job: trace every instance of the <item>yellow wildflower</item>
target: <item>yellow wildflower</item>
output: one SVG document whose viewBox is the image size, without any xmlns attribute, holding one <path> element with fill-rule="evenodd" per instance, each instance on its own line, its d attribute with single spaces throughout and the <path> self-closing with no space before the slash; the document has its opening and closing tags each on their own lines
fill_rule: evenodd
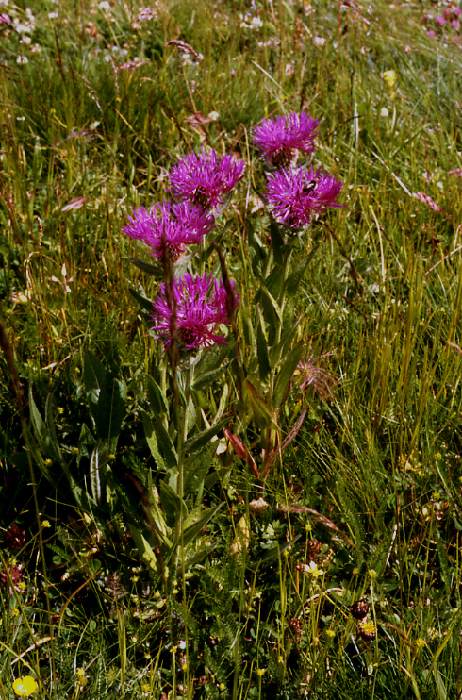
<svg viewBox="0 0 462 700">
<path fill-rule="evenodd" d="M 20 697 L 28 697 L 33 694 L 37 691 L 39 687 L 37 681 L 30 675 L 26 675 L 18 678 L 13 682 L 13 690 L 16 695 Z"/>
</svg>

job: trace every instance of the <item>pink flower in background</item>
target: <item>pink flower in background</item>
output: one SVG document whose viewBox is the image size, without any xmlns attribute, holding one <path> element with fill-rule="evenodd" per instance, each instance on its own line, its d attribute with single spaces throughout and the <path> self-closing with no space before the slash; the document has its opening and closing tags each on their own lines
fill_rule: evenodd
<svg viewBox="0 0 462 700">
<path fill-rule="evenodd" d="M 269 176 L 267 186 L 267 201 L 274 218 L 280 223 L 293 228 L 300 228 L 310 223 L 313 214 L 322 212 L 327 208 L 338 208 L 343 206 L 336 200 L 342 187 L 342 182 L 320 170 L 308 169 L 299 167 L 283 169 Z"/>
<path fill-rule="evenodd" d="M 244 173 L 244 162 L 227 154 L 221 158 L 213 149 L 207 152 L 204 148 L 199 154 L 192 153 L 179 160 L 170 173 L 171 190 L 174 196 L 182 200 L 186 200 L 206 208 L 212 208 L 222 204 L 225 195 L 233 189 Z"/>
<path fill-rule="evenodd" d="M 254 143 L 268 162 L 275 165 L 288 164 L 296 151 L 300 151 L 304 153 L 311 153 L 315 150 L 314 141 L 316 135 L 319 121 L 304 112 L 299 113 L 292 113 L 286 116 L 279 116 L 274 119 L 264 120 L 254 128 Z"/>
<path fill-rule="evenodd" d="M 205 213 L 203 209 L 188 202 L 172 204 L 169 201 L 154 205 L 149 211 L 142 207 L 134 210 L 132 216 L 127 218 L 129 223 L 123 228 L 124 233 L 136 240 L 140 240 L 149 246 L 154 257 L 161 259 L 167 255 L 173 260 L 177 259 L 184 252 L 187 245 L 197 243 L 210 231 L 214 224 L 213 216 Z"/>
<path fill-rule="evenodd" d="M 428 194 L 421 192 L 412 192 L 413 196 L 429 208 L 437 212 L 442 212 L 442 210 L 439 206 Z"/>
<path fill-rule="evenodd" d="M 161 283 L 159 293 L 153 305 L 154 310 L 153 319 L 154 323 L 153 328 L 157 335 L 164 343 L 167 348 L 175 341 L 186 350 L 195 350 L 199 348 L 225 342 L 225 338 L 217 332 L 221 324 L 227 325 L 231 322 L 230 309 L 236 309 L 238 304 L 238 294 L 234 291 L 235 285 L 234 281 L 230 281 L 231 291 L 225 289 L 225 285 L 212 277 L 207 275 L 195 275 L 187 274 L 173 281 L 173 300 L 169 300 L 165 283 Z M 231 304 L 229 297 L 232 293 Z"/>
<path fill-rule="evenodd" d="M 11 594 L 15 591 L 19 592 L 24 590 L 25 586 L 23 579 L 23 568 L 22 564 L 17 564 L 15 560 L 11 560 L 11 563 L 5 563 L 3 567 L 0 571 L 0 584 L 8 589 L 9 593 Z"/>
<path fill-rule="evenodd" d="M 148 21 L 156 18 L 157 14 L 156 10 L 152 7 L 144 7 L 139 10 L 138 17 L 138 21 Z"/>
</svg>

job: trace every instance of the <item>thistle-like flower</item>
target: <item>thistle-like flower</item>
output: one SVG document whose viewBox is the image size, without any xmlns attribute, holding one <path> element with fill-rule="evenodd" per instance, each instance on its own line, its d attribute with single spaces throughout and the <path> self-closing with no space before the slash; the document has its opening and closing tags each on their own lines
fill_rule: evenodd
<svg viewBox="0 0 462 700">
<path fill-rule="evenodd" d="M 178 161 L 170 173 L 171 190 L 174 196 L 181 200 L 185 200 L 205 208 L 214 208 L 223 202 L 224 196 L 232 190 L 243 175 L 245 165 L 243 161 L 228 155 L 221 157 L 213 150 L 207 151 L 203 149 L 199 154 L 191 153 Z"/>
<path fill-rule="evenodd" d="M 134 210 L 133 215 L 127 218 L 129 222 L 122 230 L 133 239 L 140 240 L 149 246 L 154 257 L 161 259 L 167 256 L 174 261 L 184 252 L 186 245 L 200 242 L 205 234 L 214 226 L 214 218 L 205 212 L 201 207 L 192 205 L 188 202 L 172 204 L 169 201 L 154 205 L 149 211 L 142 207 Z"/>
<path fill-rule="evenodd" d="M 209 275 L 195 275 L 186 274 L 174 280 L 170 295 L 165 283 L 161 283 L 159 293 L 154 303 L 153 329 L 166 347 L 170 347 L 174 341 L 182 348 L 188 350 L 195 350 L 199 348 L 225 342 L 225 337 L 218 333 L 220 324 L 228 325 L 231 323 L 230 312 L 236 310 L 238 303 L 238 294 L 234 291 L 235 283 L 230 281 L 227 287 Z"/>
<path fill-rule="evenodd" d="M 261 152 L 268 163 L 276 166 L 287 165 L 291 160 L 295 152 L 311 153 L 315 150 L 314 141 L 319 123 L 320 122 L 304 112 L 299 113 L 291 113 L 286 116 L 279 116 L 273 119 L 266 119 L 260 122 L 254 129 L 254 143 Z"/>
<path fill-rule="evenodd" d="M 342 206 L 336 199 L 342 187 L 342 183 L 332 176 L 325 173 L 321 170 L 307 169 L 303 167 L 286 168 L 269 175 L 267 186 L 267 199 L 269 207 L 276 221 L 292 228 L 300 228 L 309 224 L 314 213 L 321 213 L 327 208 L 337 208 Z"/>
</svg>

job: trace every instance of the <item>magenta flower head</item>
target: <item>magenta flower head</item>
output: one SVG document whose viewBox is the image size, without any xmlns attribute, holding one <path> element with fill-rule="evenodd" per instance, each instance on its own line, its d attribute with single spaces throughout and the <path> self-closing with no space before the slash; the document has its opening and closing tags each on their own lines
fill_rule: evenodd
<svg viewBox="0 0 462 700">
<path fill-rule="evenodd" d="M 291 113 L 286 116 L 279 116 L 274 119 L 263 120 L 254 130 L 254 142 L 265 158 L 268 163 L 278 166 L 288 164 L 296 151 L 311 153 L 315 150 L 314 142 L 319 122 L 304 112 L 299 113 Z"/>
<path fill-rule="evenodd" d="M 187 202 L 173 204 L 166 202 L 154 205 L 149 211 L 144 208 L 135 209 L 132 216 L 127 218 L 129 223 L 122 230 L 130 237 L 143 242 L 149 246 L 154 257 L 161 259 L 167 256 L 174 261 L 184 252 L 186 245 L 200 242 L 205 234 L 215 225 L 213 217 L 205 213 L 201 207 L 195 206 Z"/>
<path fill-rule="evenodd" d="M 171 189 L 174 196 L 181 200 L 185 200 L 205 208 L 212 208 L 221 204 L 224 198 L 235 186 L 242 176 L 244 171 L 244 162 L 238 159 L 228 155 L 221 157 L 213 150 L 207 151 L 203 149 L 199 154 L 191 153 L 178 161 L 176 165 L 171 169 L 170 175 Z"/>
<path fill-rule="evenodd" d="M 230 281 L 227 290 L 224 284 L 208 275 L 185 275 L 173 281 L 172 291 L 173 299 L 169 299 L 165 282 L 161 284 L 159 293 L 154 303 L 153 329 L 166 347 L 170 347 L 175 340 L 183 349 L 194 350 L 212 345 L 216 343 L 224 343 L 226 338 L 218 333 L 220 324 L 229 325 L 231 321 L 230 315 L 237 308 L 238 300 L 234 281 Z"/>
<path fill-rule="evenodd" d="M 336 200 L 343 184 L 332 176 L 320 170 L 308 169 L 299 167 L 283 169 L 268 176 L 267 189 L 267 201 L 272 214 L 276 221 L 292 228 L 300 228 L 310 224 L 313 214 L 322 212 L 327 208 L 337 208 L 343 206 Z"/>
</svg>

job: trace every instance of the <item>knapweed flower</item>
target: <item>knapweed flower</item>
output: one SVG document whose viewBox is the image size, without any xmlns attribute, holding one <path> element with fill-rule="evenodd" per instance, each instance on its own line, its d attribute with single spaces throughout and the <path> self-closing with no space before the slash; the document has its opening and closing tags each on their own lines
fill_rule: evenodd
<svg viewBox="0 0 462 700">
<path fill-rule="evenodd" d="M 234 282 L 230 281 L 227 286 L 210 276 L 185 274 L 184 276 L 173 280 L 172 295 L 168 294 L 165 282 L 161 284 L 159 293 L 154 303 L 153 328 L 158 338 L 162 340 L 166 347 L 170 347 L 173 342 L 177 342 L 179 346 L 187 350 L 194 350 L 214 344 L 225 342 L 225 338 L 217 332 L 221 324 L 228 325 L 231 321 L 231 314 L 237 308 L 238 300 Z"/>
<path fill-rule="evenodd" d="M 178 161 L 171 170 L 170 175 L 171 189 L 174 196 L 181 200 L 186 200 L 206 208 L 214 208 L 223 202 L 224 196 L 232 190 L 243 175 L 245 165 L 243 161 L 228 155 L 221 157 L 213 149 L 209 151 L 203 150 L 199 153 L 191 153 Z"/>
<path fill-rule="evenodd" d="M 154 257 L 161 259 L 167 256 L 174 260 L 184 252 L 186 245 L 200 242 L 205 234 L 213 227 L 214 221 L 213 217 L 205 212 L 201 207 L 193 205 L 188 202 L 173 204 L 168 201 L 154 205 L 149 211 L 142 207 L 134 210 L 132 216 L 127 218 L 129 222 L 123 229 L 124 233 L 136 240 L 140 240 L 149 246 Z"/>
<path fill-rule="evenodd" d="M 297 150 L 306 153 L 314 152 L 314 139 L 320 122 L 304 112 L 299 113 L 291 113 L 286 116 L 279 116 L 274 119 L 266 119 L 254 128 L 254 142 L 269 164 L 280 165 L 288 164 Z"/>
<path fill-rule="evenodd" d="M 38 684 L 34 677 L 30 675 L 25 675 L 14 680 L 12 687 L 15 694 L 20 697 L 28 697 L 37 692 L 39 688 Z"/>
<path fill-rule="evenodd" d="M 320 170 L 308 169 L 301 167 L 283 169 L 268 176 L 267 188 L 267 202 L 275 220 L 292 228 L 300 228 L 309 224 L 314 213 L 320 213 L 327 208 L 337 208 L 343 206 L 336 201 L 343 184 L 332 176 Z"/>
</svg>

